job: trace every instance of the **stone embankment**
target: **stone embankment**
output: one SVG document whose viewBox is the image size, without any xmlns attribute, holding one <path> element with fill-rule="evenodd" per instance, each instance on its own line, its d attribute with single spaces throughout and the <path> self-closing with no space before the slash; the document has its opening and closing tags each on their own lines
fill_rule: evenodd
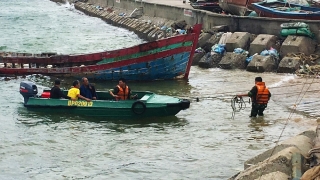
<svg viewBox="0 0 320 180">
<path fill-rule="evenodd" d="M 115 26 L 122 27 L 134 32 L 141 38 L 148 41 L 152 41 L 170 36 L 173 34 L 175 29 L 182 29 L 186 27 L 186 22 L 177 23 L 171 20 L 167 20 L 160 18 L 155 18 L 147 17 L 143 16 L 143 9 L 138 9 L 131 11 L 126 10 L 112 7 L 102 7 L 94 5 L 87 3 L 83 3 L 78 1 L 74 3 L 76 9 L 81 11 L 90 16 L 96 17 L 100 18 L 106 22 Z"/>
<path fill-rule="evenodd" d="M 228 32 L 228 26 L 215 26 L 208 30 L 204 30 L 199 39 L 198 46 L 202 49 L 196 52 L 193 59 L 193 65 L 198 65 L 203 68 L 208 68 L 217 67 L 225 69 L 245 69 L 252 72 L 258 72 L 301 73 L 314 74 L 320 71 L 320 53 L 316 41 L 309 37 L 305 36 L 294 36 L 290 35 L 285 38 L 267 34 L 261 34 L 257 35 L 246 32 Z M 143 8 L 137 8 L 132 11 L 114 7 L 102 7 L 98 5 L 77 1 L 74 3 L 75 8 L 83 12 L 88 15 L 100 18 L 110 24 L 116 26 L 125 28 L 136 33 L 141 38 L 150 41 L 167 37 L 179 33 L 180 30 L 184 31 L 191 27 L 184 20 L 176 21 L 155 17 L 146 16 L 143 12 Z M 225 52 L 217 53 L 212 47 L 220 43 L 225 43 Z M 276 54 L 268 54 L 260 55 L 263 50 L 275 49 Z M 237 48 L 241 48 L 244 52 L 238 53 L 232 52 Z"/>
</svg>

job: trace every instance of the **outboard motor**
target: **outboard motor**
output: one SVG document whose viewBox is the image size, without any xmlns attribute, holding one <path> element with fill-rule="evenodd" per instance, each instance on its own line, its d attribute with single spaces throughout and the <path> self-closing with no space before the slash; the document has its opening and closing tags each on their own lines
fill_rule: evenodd
<svg viewBox="0 0 320 180">
<path fill-rule="evenodd" d="M 38 90 L 36 85 L 32 82 L 28 81 L 24 81 L 20 83 L 20 93 L 24 98 L 24 104 L 25 106 L 28 101 L 30 97 L 34 97 L 38 94 Z"/>
</svg>

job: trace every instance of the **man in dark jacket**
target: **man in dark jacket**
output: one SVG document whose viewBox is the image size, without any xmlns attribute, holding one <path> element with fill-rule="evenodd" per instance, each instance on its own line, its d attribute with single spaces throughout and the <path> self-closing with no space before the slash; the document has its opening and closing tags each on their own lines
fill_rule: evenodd
<svg viewBox="0 0 320 180">
<path fill-rule="evenodd" d="M 80 95 L 82 95 L 84 97 L 88 98 L 92 100 L 96 100 L 97 98 L 97 94 L 94 86 L 90 84 L 89 83 L 88 79 L 85 77 L 83 77 L 82 80 L 82 84 L 80 88 Z"/>
<path fill-rule="evenodd" d="M 255 86 L 247 93 L 249 94 L 243 94 L 237 95 L 238 97 L 247 96 L 251 97 L 252 102 L 252 106 L 251 113 L 250 117 L 256 117 L 257 115 L 261 116 L 265 115 L 263 113 L 266 107 L 271 96 L 271 94 L 267 87 L 265 86 L 265 82 L 262 82 L 262 78 L 260 77 L 256 77 L 255 80 Z"/>
<path fill-rule="evenodd" d="M 55 81 L 55 84 L 53 88 L 51 89 L 50 94 L 50 98 L 55 99 L 65 98 L 66 99 L 72 99 L 64 94 L 63 93 L 60 88 L 60 81 L 61 80 L 57 79 Z"/>
</svg>

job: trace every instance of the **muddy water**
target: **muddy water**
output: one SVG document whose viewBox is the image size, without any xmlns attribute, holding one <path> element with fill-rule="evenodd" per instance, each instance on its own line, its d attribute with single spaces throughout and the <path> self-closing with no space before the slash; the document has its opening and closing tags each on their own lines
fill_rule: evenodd
<svg viewBox="0 0 320 180">
<path fill-rule="evenodd" d="M 54 77 L 32 76 L 14 79 L 0 79 L 0 91 L 2 95 L 0 99 L 0 141 L 0 179 L 218 179 L 226 179 L 242 169 L 244 161 L 274 146 L 283 130 L 281 141 L 315 126 L 315 119 L 319 118 L 319 79 L 301 78 L 292 75 L 269 73 L 258 74 L 237 70 L 228 71 L 219 69 L 211 69 L 205 70 L 192 66 L 189 82 L 184 80 L 129 83 L 132 89 L 153 91 L 160 94 L 164 94 L 187 98 L 192 101 L 190 109 L 180 112 L 176 117 L 166 118 L 155 118 L 139 120 L 119 120 L 99 119 L 52 113 L 46 114 L 27 111 L 22 104 L 22 98 L 18 91 L 19 83 L 26 79 L 38 83 L 40 91 L 53 85 Z M 66 53 L 80 52 L 84 51 L 89 52 L 102 49 L 112 42 L 99 40 L 104 38 L 120 42 L 117 46 L 130 46 L 140 41 L 128 31 L 108 26 L 95 18 L 91 18 L 84 16 L 80 13 L 47 1 L 33 0 L 28 2 L 27 10 L 36 13 L 46 13 L 45 9 L 50 10 L 50 16 L 57 15 L 54 27 L 68 35 L 60 40 L 55 38 L 55 33 L 49 29 L 37 29 L 38 34 L 46 34 L 46 36 L 39 36 L 38 40 L 17 32 L 26 26 L 33 27 L 35 23 L 41 25 L 47 24 L 47 16 L 43 15 L 44 19 L 32 20 L 21 18 L 31 13 L 23 11 L 27 1 L 5 1 L 7 8 L 0 12 L 1 17 L 12 17 L 8 11 L 16 8 L 20 9 L 11 13 L 24 13 L 19 19 L 13 19 L 16 30 L 8 30 L 7 26 L 1 26 L 1 32 L 5 32 L 6 36 L 1 36 L 0 41 L 1 48 L 6 51 L 15 51 L 20 50 L 33 53 L 53 50 Z M 273 95 L 264 116 L 252 119 L 248 117 L 250 110 L 250 104 L 246 102 L 247 108 L 236 113 L 233 120 L 230 101 L 234 94 L 247 92 L 254 85 L 254 79 L 257 75 L 262 76 Z M 99 90 L 107 90 L 115 86 L 115 82 L 93 82 Z M 62 86 L 67 89 L 74 79 L 63 79 Z M 57 20 L 64 16 L 73 17 L 74 21 L 62 22 Z M 111 29 L 112 33 L 106 33 L 100 29 Z M 297 105 L 297 111 L 292 115 L 294 105 Z M 81 22 L 89 23 L 83 26 Z M 25 39 L 20 43 L 21 37 Z M 90 44 L 86 43 L 88 37 Z M 198 103 L 195 98 L 200 98 Z M 3 12 L 9 13 L 3 16 Z M 80 23 L 75 21 L 81 19 Z M 78 28 L 68 28 L 74 26 Z"/>
</svg>

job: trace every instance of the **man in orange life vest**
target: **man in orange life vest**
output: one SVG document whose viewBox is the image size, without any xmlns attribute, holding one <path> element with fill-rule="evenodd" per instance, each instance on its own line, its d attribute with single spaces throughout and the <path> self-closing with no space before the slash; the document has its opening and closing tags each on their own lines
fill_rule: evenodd
<svg viewBox="0 0 320 180">
<path fill-rule="evenodd" d="M 238 97 L 247 96 L 251 97 L 252 101 L 252 106 L 251 113 L 250 117 L 256 117 L 257 115 L 262 116 L 263 116 L 263 112 L 267 106 L 267 104 L 271 96 L 271 94 L 268 89 L 265 85 L 265 82 L 262 82 L 262 78 L 260 77 L 256 77 L 255 80 L 255 86 L 247 93 L 249 94 L 243 94 L 237 95 Z"/>
<path fill-rule="evenodd" d="M 114 97 L 117 101 L 120 100 L 125 100 L 130 99 L 131 94 L 131 90 L 126 84 L 126 80 L 124 78 L 120 78 L 119 80 L 119 84 L 112 90 L 114 91 L 110 91 L 110 95 Z"/>
</svg>

